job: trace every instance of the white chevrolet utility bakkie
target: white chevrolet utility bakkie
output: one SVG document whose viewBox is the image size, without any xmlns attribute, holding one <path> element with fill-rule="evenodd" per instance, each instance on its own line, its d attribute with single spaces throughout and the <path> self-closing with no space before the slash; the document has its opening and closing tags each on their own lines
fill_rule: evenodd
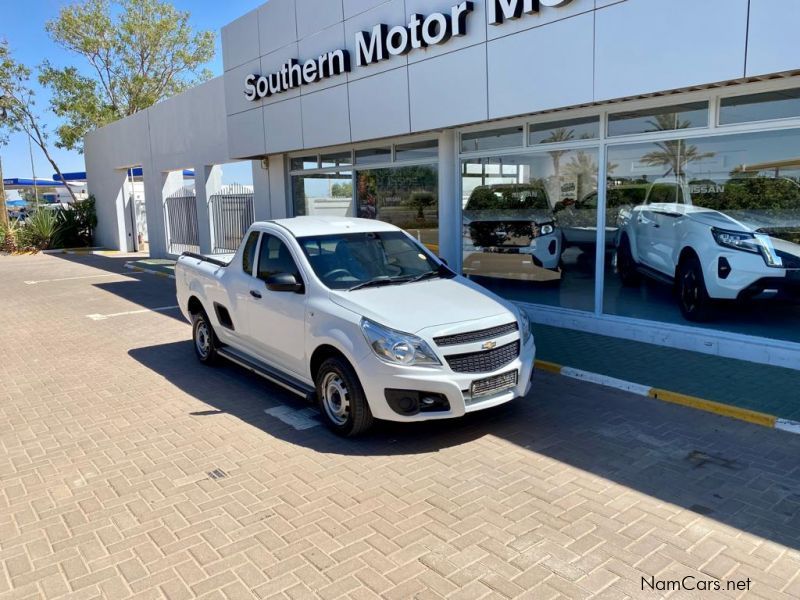
<svg viewBox="0 0 800 600">
<path fill-rule="evenodd" d="M 531 385 L 535 348 L 528 318 L 524 312 L 453 271 L 418 241 L 394 226 L 370 219 L 302 217 L 253 223 L 235 255 L 208 257 L 184 253 L 176 265 L 177 299 L 184 316 L 192 322 L 195 353 L 202 363 L 212 363 L 222 356 L 309 400 L 316 400 L 327 424 L 339 434 L 353 436 L 367 429 L 374 419 L 412 421 L 448 418 L 495 406 L 527 394 Z"/>
</svg>

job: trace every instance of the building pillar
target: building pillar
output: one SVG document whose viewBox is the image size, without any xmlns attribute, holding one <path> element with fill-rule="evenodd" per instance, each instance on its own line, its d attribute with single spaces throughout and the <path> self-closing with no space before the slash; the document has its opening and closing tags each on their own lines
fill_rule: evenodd
<svg viewBox="0 0 800 600">
<path fill-rule="evenodd" d="M 448 262 L 449 266 L 460 273 L 461 267 L 460 239 L 461 225 L 461 199 L 458 192 L 458 162 L 457 135 L 455 130 L 447 130 L 440 135 L 439 144 L 438 178 L 439 210 L 439 255 Z"/>
<path fill-rule="evenodd" d="M 183 186 L 183 175 L 182 171 L 161 172 L 152 167 L 143 164 L 143 176 L 147 224 L 149 243 L 150 256 L 154 258 L 166 258 L 168 254 L 168 243 L 164 205 L 164 201 L 168 196 L 177 191 Z"/>
<path fill-rule="evenodd" d="M 268 169 L 262 160 L 251 161 L 252 167 L 252 177 L 254 193 L 254 217 L 256 221 L 263 221 L 272 218 L 270 202 L 270 175 Z"/>
<path fill-rule="evenodd" d="M 210 204 L 210 198 L 222 188 L 222 168 L 218 165 L 202 165 L 194 167 L 195 175 L 195 192 L 197 207 L 197 213 L 199 233 L 199 245 L 201 254 L 209 254 L 213 252 L 213 224 L 211 219 Z"/>
<path fill-rule="evenodd" d="M 289 201 L 287 195 L 289 192 L 290 187 L 288 183 L 284 157 L 283 155 L 274 155 L 269 157 L 269 162 L 268 166 L 269 170 L 270 194 L 271 218 L 278 219 L 294 216 L 289 210 Z"/>
</svg>

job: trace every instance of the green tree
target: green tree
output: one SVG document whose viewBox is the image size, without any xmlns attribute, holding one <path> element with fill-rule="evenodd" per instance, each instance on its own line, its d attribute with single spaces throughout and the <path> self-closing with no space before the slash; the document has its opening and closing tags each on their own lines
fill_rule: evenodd
<svg viewBox="0 0 800 600">
<path fill-rule="evenodd" d="M 353 188 L 352 183 L 334 183 L 331 187 L 331 195 L 336 198 L 347 198 L 352 197 Z"/>
<path fill-rule="evenodd" d="M 35 109 L 35 95 L 29 84 L 30 69 L 13 58 L 6 42 L 0 40 L 0 146 L 7 142 L 9 132 L 21 132 L 28 136 L 40 149 L 59 177 L 63 175 L 49 150 L 48 133 L 45 127 L 40 121 Z M 0 205 L 3 221 L 7 218 L 4 194 Z M 75 202 L 76 198 L 71 187 L 65 187 Z"/>
<path fill-rule="evenodd" d="M 86 0 L 63 8 L 57 18 L 47 23 L 46 28 L 54 42 L 66 50 L 85 58 L 89 68 L 85 73 L 74 66 L 59 68 L 46 61 L 41 67 L 40 82 L 52 90 L 51 106 L 56 115 L 65 120 L 57 130 L 57 147 L 82 151 L 82 141 L 88 131 L 133 114 L 209 78 L 211 73 L 202 66 L 214 57 L 214 35 L 209 31 L 195 32 L 189 22 L 189 13 L 179 11 L 168 2 L 157 0 Z"/>
</svg>

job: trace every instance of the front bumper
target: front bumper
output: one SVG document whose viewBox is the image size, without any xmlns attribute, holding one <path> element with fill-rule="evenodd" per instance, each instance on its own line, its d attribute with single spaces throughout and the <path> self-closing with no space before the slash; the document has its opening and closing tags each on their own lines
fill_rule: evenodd
<svg viewBox="0 0 800 600">
<path fill-rule="evenodd" d="M 797 269 L 788 269 L 768 267 L 760 255 L 734 251 L 723 251 L 712 256 L 703 264 L 704 278 L 710 298 L 726 300 L 746 299 L 764 296 L 766 292 L 773 290 L 781 296 L 796 297 L 800 286 L 800 277 Z M 730 272 L 723 278 L 720 272 L 720 259 L 726 260 Z"/>
<path fill-rule="evenodd" d="M 473 412 L 496 406 L 526 395 L 530 389 L 534 369 L 535 345 L 532 335 L 526 345 L 522 347 L 517 358 L 495 371 L 484 373 L 455 373 L 446 365 L 435 368 L 405 367 L 392 365 L 384 362 L 371 353 L 355 367 L 374 417 L 383 420 L 403 422 L 413 422 L 454 418 Z M 429 394 L 438 394 L 446 397 L 450 409 L 431 412 L 420 412 L 411 416 L 400 414 L 390 407 L 385 395 L 386 389 L 411 390 Z M 516 386 L 494 394 L 472 399 L 469 392 L 473 381 L 503 374 L 514 370 L 519 371 Z"/>
</svg>

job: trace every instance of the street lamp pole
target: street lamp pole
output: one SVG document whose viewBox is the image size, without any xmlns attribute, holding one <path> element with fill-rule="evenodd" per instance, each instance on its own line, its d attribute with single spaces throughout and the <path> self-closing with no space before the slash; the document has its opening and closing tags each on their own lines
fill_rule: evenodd
<svg viewBox="0 0 800 600">
<path fill-rule="evenodd" d="M 0 156 L 0 223 L 5 227 L 7 227 L 9 223 L 8 218 L 8 214 L 6 202 L 2 168 L 2 159 Z M 0 121 L 5 121 L 7 118 L 7 110 L 4 105 L 5 95 L 0 96 Z"/>
<path fill-rule="evenodd" d="M 2 157 L 0 157 L 0 225 L 7 227 L 9 223 L 8 216 L 3 178 L 2 161 Z M 3 116 L 0 114 L 0 118 Z"/>
</svg>

